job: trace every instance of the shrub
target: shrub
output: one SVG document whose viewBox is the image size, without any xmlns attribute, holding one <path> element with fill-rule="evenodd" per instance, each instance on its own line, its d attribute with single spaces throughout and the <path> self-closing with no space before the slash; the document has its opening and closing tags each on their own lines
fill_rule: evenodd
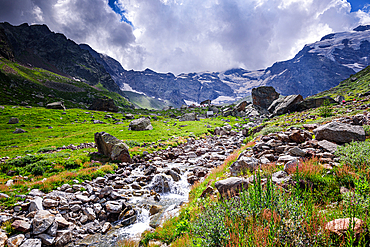
<svg viewBox="0 0 370 247">
<path fill-rule="evenodd" d="M 321 107 L 320 107 L 318 111 L 319 111 L 319 115 L 322 117 L 328 117 L 332 115 L 333 110 L 330 106 L 330 102 L 327 98 L 323 103 Z"/>
<path fill-rule="evenodd" d="M 64 165 L 65 168 L 68 169 L 77 169 L 81 167 L 81 164 L 78 162 L 76 162 L 72 160 L 67 160 Z"/>
<path fill-rule="evenodd" d="M 357 171 L 363 168 L 367 165 L 370 151 L 370 142 L 352 142 L 343 146 L 338 146 L 338 149 L 335 154 L 340 157 L 340 161 L 341 163 L 349 166 L 355 170 L 356 171 Z"/>
<path fill-rule="evenodd" d="M 52 151 L 56 151 L 57 149 L 54 147 L 44 147 L 42 148 L 41 148 L 36 152 L 40 153 L 44 153 Z"/>
<path fill-rule="evenodd" d="M 132 140 L 126 140 L 125 143 L 131 148 L 135 147 L 140 146 L 140 143 L 136 141 Z"/>
</svg>

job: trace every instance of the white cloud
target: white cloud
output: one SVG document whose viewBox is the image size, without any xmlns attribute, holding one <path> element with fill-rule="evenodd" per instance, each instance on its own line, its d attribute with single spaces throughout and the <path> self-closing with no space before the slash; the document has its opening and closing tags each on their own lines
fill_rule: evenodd
<svg viewBox="0 0 370 247">
<path fill-rule="evenodd" d="M 206 70 L 215 71 L 225 70 L 234 67 L 243 67 L 247 69 L 255 69 L 264 68 L 278 61 L 289 59 L 308 43 L 315 42 L 328 33 L 350 30 L 360 24 L 370 24 L 370 18 L 368 9 L 352 12 L 350 5 L 346 0 L 119 0 L 118 6 L 125 10 L 127 19 L 132 23 L 134 27 L 120 21 L 122 17 L 112 11 L 105 0 L 0 0 L 0 21 L 8 21 L 13 24 L 30 23 L 45 23 L 54 31 L 63 33 L 69 38 L 79 43 L 88 43 L 96 50 L 118 59 L 126 69 L 140 70 L 150 68 L 157 71 L 178 73 L 202 71 Z"/>
</svg>

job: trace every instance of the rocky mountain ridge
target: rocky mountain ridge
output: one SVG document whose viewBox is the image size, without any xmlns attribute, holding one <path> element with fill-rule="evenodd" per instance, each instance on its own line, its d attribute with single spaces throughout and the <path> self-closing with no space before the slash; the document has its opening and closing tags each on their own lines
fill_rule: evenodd
<svg viewBox="0 0 370 247">
<path fill-rule="evenodd" d="M 289 60 L 275 63 L 270 67 L 261 70 L 251 71 L 240 68 L 231 69 L 221 72 L 184 73 L 177 75 L 170 73 L 158 73 L 149 69 L 142 71 L 125 70 L 117 64 L 115 60 L 107 56 L 101 56 L 103 64 L 109 62 L 111 69 L 107 70 L 115 81 L 123 90 L 141 92 L 148 96 L 171 101 L 178 106 L 184 103 L 199 103 L 207 99 L 211 99 L 213 103 L 217 104 L 234 102 L 236 100 L 250 95 L 252 88 L 260 86 L 273 86 L 281 95 L 300 94 L 304 97 L 312 95 L 336 86 L 341 82 L 370 64 L 368 57 L 370 49 L 370 31 L 368 26 L 360 26 L 352 31 L 330 34 L 323 37 L 320 41 L 307 45 L 293 58 Z"/>
</svg>

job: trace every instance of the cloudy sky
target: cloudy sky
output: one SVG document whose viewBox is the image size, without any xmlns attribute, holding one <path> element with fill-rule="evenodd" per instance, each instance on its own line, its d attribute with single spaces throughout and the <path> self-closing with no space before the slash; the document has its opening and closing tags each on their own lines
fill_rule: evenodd
<svg viewBox="0 0 370 247">
<path fill-rule="evenodd" d="M 6 21 L 16 25 L 26 22 L 32 24 L 47 24 L 52 31 L 61 33 L 78 43 L 86 43 L 99 52 L 104 53 L 120 61 L 125 69 L 143 70 L 147 67 L 159 72 L 171 72 L 178 74 L 183 72 L 220 71 L 236 67 L 240 67 L 250 70 L 265 68 L 276 62 L 292 58 L 305 44 L 315 42 L 328 33 L 346 31 L 350 30 L 359 25 L 370 24 L 370 5 L 367 0 L 0 0 L 0 21 Z"/>
</svg>

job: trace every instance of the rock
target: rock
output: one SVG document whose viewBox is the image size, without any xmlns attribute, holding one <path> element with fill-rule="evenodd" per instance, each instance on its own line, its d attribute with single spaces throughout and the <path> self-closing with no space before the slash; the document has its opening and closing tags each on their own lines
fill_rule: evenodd
<svg viewBox="0 0 370 247">
<path fill-rule="evenodd" d="M 84 208 L 83 211 L 83 213 L 87 216 L 89 221 L 92 221 L 96 219 L 96 215 L 93 209 L 91 208 Z"/>
<path fill-rule="evenodd" d="M 243 102 L 238 103 L 234 108 L 236 111 L 241 112 L 245 110 L 246 106 L 250 104 L 250 102 L 245 101 L 241 101 Z"/>
<path fill-rule="evenodd" d="M 95 142 L 99 152 L 109 157 L 113 160 L 118 160 L 122 162 L 126 162 L 131 163 L 131 158 L 129 152 L 129 147 L 124 142 L 109 134 L 105 132 L 97 132 L 94 136 Z"/>
<path fill-rule="evenodd" d="M 75 195 L 76 199 L 84 203 L 86 203 L 90 202 L 90 201 L 89 197 L 82 195 L 76 195 L 76 197 Z"/>
<path fill-rule="evenodd" d="M 9 198 L 9 195 L 2 193 L 0 193 L 0 199 L 4 199 L 5 197 L 5 199 Z"/>
<path fill-rule="evenodd" d="M 6 242 L 7 242 L 8 238 L 6 234 L 4 232 L 0 231 L 0 247 L 4 247 Z"/>
<path fill-rule="evenodd" d="M 28 207 L 29 212 L 37 211 L 42 210 L 43 210 L 43 201 L 41 197 L 38 196 L 34 198 L 35 199 L 31 201 L 29 205 L 29 209 Z"/>
<path fill-rule="evenodd" d="M 190 112 L 192 113 L 187 113 L 182 116 L 181 117 L 179 120 L 180 121 L 195 121 L 197 120 L 197 116 L 195 112 Z"/>
<path fill-rule="evenodd" d="M 40 197 L 44 196 L 44 193 L 38 189 L 32 189 L 29 193 L 30 196 L 38 197 L 36 196 Z"/>
<path fill-rule="evenodd" d="M 344 143 L 348 143 L 352 141 L 365 141 L 366 137 L 365 132 L 362 126 L 356 126 L 338 122 L 331 122 L 327 124 L 326 124 L 315 129 L 314 132 L 317 141 L 324 140 L 326 140 L 337 143 L 341 144 Z"/>
<path fill-rule="evenodd" d="M 25 233 L 26 232 L 30 231 L 31 229 L 31 224 L 23 220 L 15 220 L 12 224 L 11 226 L 17 231 Z"/>
<path fill-rule="evenodd" d="M 297 147 L 295 147 L 291 149 L 290 148 L 289 152 L 291 155 L 296 156 L 304 157 L 306 154 L 306 152 L 301 149 Z"/>
<path fill-rule="evenodd" d="M 302 136 L 299 130 L 293 130 L 291 134 L 289 134 L 289 138 L 292 142 L 293 141 L 297 143 L 301 143 L 304 142 L 305 139 L 303 135 Z"/>
<path fill-rule="evenodd" d="M 37 212 L 34 218 L 32 223 L 33 233 L 34 234 L 36 235 L 44 232 L 53 224 L 55 217 L 54 215 L 45 210 L 41 210 Z"/>
<path fill-rule="evenodd" d="M 64 102 L 52 102 L 54 103 L 50 103 L 46 105 L 46 108 L 51 109 L 60 109 L 65 111 L 66 109 L 63 103 Z"/>
<path fill-rule="evenodd" d="M 210 194 L 212 194 L 214 190 L 212 186 L 208 186 L 202 193 L 200 197 L 203 198 Z"/>
<path fill-rule="evenodd" d="M 162 210 L 163 208 L 162 206 L 156 205 L 152 205 L 149 210 L 149 212 L 151 216 L 156 214 Z"/>
<path fill-rule="evenodd" d="M 236 193 L 237 193 L 242 190 L 247 189 L 249 184 L 248 180 L 247 180 L 243 178 L 235 177 L 231 177 L 224 180 L 218 181 L 215 184 L 216 189 L 217 189 L 222 196 L 231 196 Z"/>
<path fill-rule="evenodd" d="M 163 174 L 158 174 L 156 175 L 155 175 L 151 183 L 150 188 L 152 188 L 155 192 L 160 193 L 165 193 L 170 192 L 171 188 L 170 189 L 171 178 Z"/>
<path fill-rule="evenodd" d="M 129 129 L 132 130 L 137 131 L 152 130 L 153 128 L 153 126 L 152 126 L 149 118 L 144 117 L 142 118 L 141 118 L 131 121 L 129 125 Z"/>
<path fill-rule="evenodd" d="M 19 119 L 15 117 L 11 117 L 8 122 L 8 124 L 18 124 L 19 123 Z"/>
<path fill-rule="evenodd" d="M 297 158 L 290 155 L 281 155 L 283 156 L 279 156 L 278 161 L 279 162 L 285 162 L 283 163 L 289 162 L 293 160 L 296 160 Z"/>
<path fill-rule="evenodd" d="M 57 235 L 55 241 L 55 246 L 57 247 L 61 247 L 66 245 L 72 241 L 72 235 L 70 230 L 59 230 L 58 232 L 57 230 Z"/>
<path fill-rule="evenodd" d="M 51 236 L 47 234 L 43 234 L 45 233 L 37 235 L 37 237 L 41 239 L 42 243 L 46 245 L 52 245 L 54 243 L 55 237 L 56 236 Z"/>
<path fill-rule="evenodd" d="M 166 170 L 166 174 L 171 176 L 174 181 L 176 182 L 180 180 L 181 178 L 179 174 L 172 170 L 168 170 L 167 172 Z"/>
<path fill-rule="evenodd" d="M 317 128 L 318 127 L 320 126 L 317 124 L 303 124 L 303 128 L 307 130 L 311 131 Z"/>
<path fill-rule="evenodd" d="M 258 159 L 252 157 L 242 156 L 239 159 L 232 164 L 229 168 L 232 176 L 236 176 L 243 172 L 244 172 L 248 171 L 246 170 L 253 171 L 258 167 Z"/>
<path fill-rule="evenodd" d="M 42 245 L 42 241 L 39 239 L 27 239 L 25 242 L 24 241 L 20 247 L 41 247 Z"/>
<path fill-rule="evenodd" d="M 43 202 L 43 206 L 46 208 L 57 207 L 59 203 L 60 202 L 55 200 L 49 199 L 44 199 Z"/>
<path fill-rule="evenodd" d="M 119 109 L 118 108 L 115 104 L 113 100 L 113 99 L 105 97 L 106 98 L 95 98 L 92 104 L 88 109 L 90 110 L 107 111 L 114 112 L 118 112 Z"/>
<path fill-rule="evenodd" d="M 360 219 L 356 218 L 339 218 L 341 219 L 336 219 L 329 222 L 325 225 L 325 229 L 340 236 L 344 235 L 345 237 L 349 227 L 353 227 L 353 230 L 357 238 L 361 233 L 365 232 L 364 231 L 365 223 Z"/>
<path fill-rule="evenodd" d="M 23 241 L 25 238 L 26 237 L 22 234 L 18 234 L 18 235 L 13 236 L 9 238 L 8 238 L 7 242 L 7 246 L 10 247 L 16 247 L 20 246 Z"/>
<path fill-rule="evenodd" d="M 73 212 L 78 212 L 81 208 L 81 206 L 76 204 L 72 206 L 71 205 L 70 210 Z"/>
<path fill-rule="evenodd" d="M 11 179 L 7 181 L 5 185 L 5 186 L 9 187 L 14 185 L 14 180 Z"/>
<path fill-rule="evenodd" d="M 102 228 L 102 233 L 105 234 L 112 228 L 112 225 L 108 222 L 104 223 L 104 224 Z"/>
<path fill-rule="evenodd" d="M 277 99 L 272 103 L 268 109 L 268 111 L 274 115 L 281 115 L 286 113 L 289 112 L 295 111 L 297 108 L 297 104 L 303 100 L 303 97 L 300 95 L 290 95 L 285 97 L 281 100 L 282 99 Z"/>
<path fill-rule="evenodd" d="M 57 223 L 60 228 L 64 228 L 69 226 L 73 223 L 68 222 L 64 217 L 55 217 L 55 222 L 57 222 Z"/>
<path fill-rule="evenodd" d="M 298 103 L 297 108 L 298 111 L 303 111 L 308 109 L 317 108 L 321 106 L 326 101 L 328 101 L 330 105 L 331 104 L 335 104 L 337 103 L 335 100 L 328 96 L 324 96 L 326 97 L 316 98 L 312 98 L 306 99 L 301 102 Z"/>
<path fill-rule="evenodd" d="M 28 132 L 20 128 L 16 128 L 15 132 L 14 130 L 13 133 L 14 134 L 16 134 L 24 133 Z"/>
<path fill-rule="evenodd" d="M 338 145 L 332 142 L 330 142 L 326 140 L 322 140 L 318 142 L 318 145 L 325 150 L 331 153 L 335 153 L 337 150 Z"/>
<path fill-rule="evenodd" d="M 296 159 L 294 159 L 288 162 L 284 165 L 284 170 L 287 174 L 291 174 L 296 172 L 297 164 L 298 166 L 298 160 Z"/>
<path fill-rule="evenodd" d="M 121 213 L 122 209 L 122 204 L 118 202 L 114 201 L 108 201 L 106 204 L 106 210 L 108 213 L 112 213 L 117 214 Z"/>
<path fill-rule="evenodd" d="M 263 86 L 261 87 L 254 88 L 252 89 L 252 93 L 253 105 L 254 105 L 258 106 L 264 109 L 268 109 L 272 102 L 279 98 L 279 93 L 277 93 L 273 87 L 269 86 Z"/>
<path fill-rule="evenodd" d="M 342 103 L 345 99 L 342 95 L 337 95 L 334 100 L 338 103 Z"/>
<path fill-rule="evenodd" d="M 285 171 L 279 171 L 274 173 L 273 172 L 271 179 L 274 183 L 279 184 L 286 184 L 290 182 L 291 178 Z"/>
</svg>

